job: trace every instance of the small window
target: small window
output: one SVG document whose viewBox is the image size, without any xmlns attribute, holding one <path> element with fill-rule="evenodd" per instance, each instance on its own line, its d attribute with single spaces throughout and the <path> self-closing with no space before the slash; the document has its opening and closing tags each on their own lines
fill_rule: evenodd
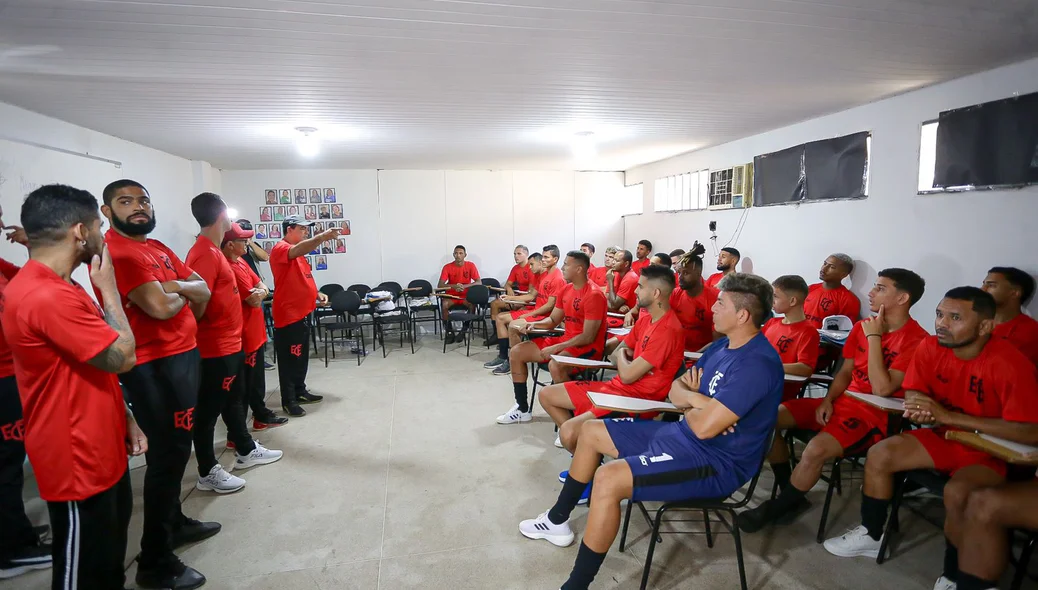
<svg viewBox="0 0 1038 590">
<path fill-rule="evenodd" d="M 630 215 L 643 213 L 644 208 L 643 199 L 644 196 L 642 183 L 624 186 L 622 199 L 623 201 L 621 215 Z"/>
<path fill-rule="evenodd" d="M 704 202 L 705 198 L 704 188 L 706 171 L 690 172 L 656 179 L 654 187 L 654 212 L 692 210 L 705 208 Z"/>
</svg>

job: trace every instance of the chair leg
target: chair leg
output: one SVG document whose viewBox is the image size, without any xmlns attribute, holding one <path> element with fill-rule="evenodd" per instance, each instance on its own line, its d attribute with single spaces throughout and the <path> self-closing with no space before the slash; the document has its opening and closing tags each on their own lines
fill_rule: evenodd
<svg viewBox="0 0 1038 590">
<path fill-rule="evenodd" d="M 704 509 L 702 512 L 703 514 L 705 532 L 708 548 L 713 548 L 714 544 L 714 540 L 713 535 L 711 529 L 709 515 L 708 511 Z"/>
<path fill-rule="evenodd" d="M 747 590 L 747 583 L 744 562 L 743 549 L 741 543 L 741 539 L 739 527 L 735 523 L 735 515 L 734 511 L 729 510 L 732 520 L 732 525 L 731 530 L 735 546 L 741 586 L 741 590 Z"/>
<path fill-rule="evenodd" d="M 841 473 L 840 465 L 843 460 L 840 458 L 835 459 L 830 473 L 826 496 L 816 536 L 816 543 L 823 543 L 825 539 L 825 534 L 827 519 L 834 490 L 839 484 Z"/>
<path fill-rule="evenodd" d="M 633 500 L 628 500 L 623 523 L 619 545 L 619 551 L 624 552 L 626 547 L 625 545 L 634 502 Z"/>
<path fill-rule="evenodd" d="M 882 564 L 885 560 L 885 555 L 894 532 L 899 530 L 898 512 L 902 498 L 904 485 L 907 477 L 906 474 L 897 474 L 894 483 L 894 492 L 890 507 L 890 512 L 882 539 L 877 558 L 877 564 Z"/>
<path fill-rule="evenodd" d="M 1019 590 L 1028 571 L 1029 562 L 1033 553 L 1038 536 L 1031 534 L 1028 539 L 1022 550 L 1019 558 L 1016 563 L 1015 572 L 1010 586 L 1010 590 Z"/>
<path fill-rule="evenodd" d="M 655 518 L 653 522 L 653 528 L 649 543 L 649 546 L 647 551 L 641 584 L 641 590 L 646 590 L 652 561 L 655 548 L 663 515 L 667 506 L 661 506 L 658 510 Z"/>
</svg>

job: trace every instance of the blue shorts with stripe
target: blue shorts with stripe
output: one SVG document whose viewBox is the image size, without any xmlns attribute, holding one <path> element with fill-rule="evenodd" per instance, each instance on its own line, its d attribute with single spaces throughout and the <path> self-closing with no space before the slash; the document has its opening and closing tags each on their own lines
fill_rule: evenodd
<svg viewBox="0 0 1038 590">
<path fill-rule="evenodd" d="M 682 422 L 636 421 L 624 418 L 604 420 L 605 425 L 612 441 L 619 453 L 619 458 L 627 462 L 632 472 L 634 481 L 632 501 L 675 501 L 697 498 L 725 498 L 740 487 L 734 474 L 729 470 L 720 468 L 721 462 L 707 460 L 707 450 L 681 430 L 689 428 Z"/>
</svg>

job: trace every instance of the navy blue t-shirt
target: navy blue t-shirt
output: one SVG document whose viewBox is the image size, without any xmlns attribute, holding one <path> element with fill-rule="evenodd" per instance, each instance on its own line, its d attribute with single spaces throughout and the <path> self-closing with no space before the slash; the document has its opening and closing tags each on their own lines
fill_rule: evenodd
<svg viewBox="0 0 1038 590">
<path fill-rule="evenodd" d="M 681 425 L 685 434 L 695 446 L 704 448 L 704 454 L 715 466 L 733 468 L 740 482 L 748 481 L 755 474 L 775 425 L 784 387 L 784 373 L 782 363 L 776 351 L 763 334 L 759 333 L 739 349 L 729 349 L 727 336 L 711 344 L 694 366 L 703 370 L 700 386 L 700 393 L 714 398 L 739 417 L 733 433 L 700 440 L 682 420 Z"/>
</svg>

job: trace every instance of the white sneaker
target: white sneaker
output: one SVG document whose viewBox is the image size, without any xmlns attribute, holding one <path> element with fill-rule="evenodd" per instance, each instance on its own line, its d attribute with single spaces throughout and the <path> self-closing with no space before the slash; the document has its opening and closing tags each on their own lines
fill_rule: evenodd
<svg viewBox="0 0 1038 590">
<path fill-rule="evenodd" d="M 824 544 L 825 549 L 832 554 L 841 557 L 864 557 L 877 558 L 882 541 L 882 537 L 878 540 L 874 540 L 868 535 L 867 530 L 862 524 L 848 531 L 841 536 L 828 539 Z"/>
<path fill-rule="evenodd" d="M 560 435 L 558 436 L 557 436 L 554 442 L 554 446 L 560 448 L 564 448 L 564 445 L 562 444 Z"/>
<path fill-rule="evenodd" d="M 212 468 L 207 476 L 198 478 L 196 485 L 196 489 L 203 491 L 212 491 L 221 494 L 225 494 L 235 492 L 243 488 L 247 484 L 245 480 L 230 474 L 218 463 Z"/>
<path fill-rule="evenodd" d="M 942 575 L 942 576 L 937 579 L 934 586 L 934 590 L 957 590 L 957 583 L 950 580 Z"/>
<path fill-rule="evenodd" d="M 245 469 L 260 465 L 266 465 L 280 460 L 283 456 L 283 452 L 278 450 L 270 450 L 255 442 L 255 447 L 248 455 L 237 455 L 232 469 Z"/>
<path fill-rule="evenodd" d="M 551 522 L 548 518 L 546 511 L 535 519 L 522 521 L 519 526 L 520 533 L 528 538 L 537 540 L 542 538 L 559 547 L 565 547 L 570 545 L 574 540 L 575 536 L 569 526 L 568 521 L 558 525 Z"/>
<path fill-rule="evenodd" d="M 513 404 L 509 411 L 497 417 L 496 422 L 499 424 L 512 424 L 532 421 L 532 416 L 530 412 L 520 412 L 518 404 Z"/>
</svg>

